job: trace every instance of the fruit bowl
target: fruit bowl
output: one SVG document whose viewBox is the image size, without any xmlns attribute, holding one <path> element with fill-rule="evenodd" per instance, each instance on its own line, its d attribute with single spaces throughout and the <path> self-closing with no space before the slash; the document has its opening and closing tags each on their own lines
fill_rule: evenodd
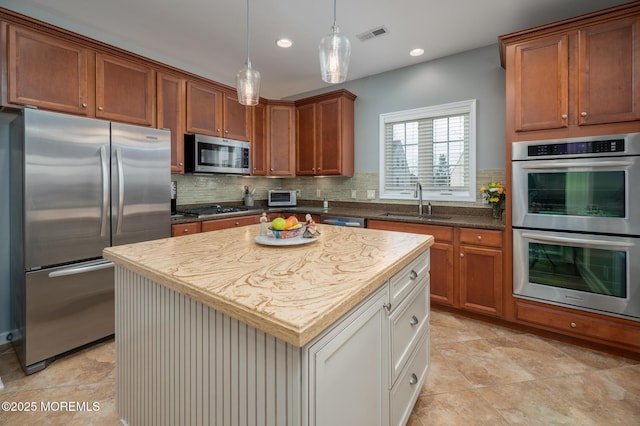
<svg viewBox="0 0 640 426">
<path fill-rule="evenodd" d="M 292 238 L 297 236 L 302 232 L 303 228 L 301 225 L 300 227 L 284 230 L 276 230 L 270 227 L 269 228 L 269 229 L 273 234 L 275 238 L 279 239 L 283 239 Z"/>
</svg>

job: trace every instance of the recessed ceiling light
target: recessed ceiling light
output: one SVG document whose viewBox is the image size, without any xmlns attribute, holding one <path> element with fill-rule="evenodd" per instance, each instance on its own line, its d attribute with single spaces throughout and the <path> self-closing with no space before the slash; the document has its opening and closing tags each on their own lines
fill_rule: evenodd
<svg viewBox="0 0 640 426">
<path fill-rule="evenodd" d="M 291 47 L 293 43 L 292 42 L 290 39 L 286 38 L 282 38 L 277 40 L 276 41 L 276 45 L 279 47 L 283 48 L 287 48 Z"/>
<path fill-rule="evenodd" d="M 417 48 L 413 49 L 409 52 L 411 56 L 415 56 L 414 57 L 423 55 L 424 53 L 424 49 L 420 48 Z"/>
</svg>

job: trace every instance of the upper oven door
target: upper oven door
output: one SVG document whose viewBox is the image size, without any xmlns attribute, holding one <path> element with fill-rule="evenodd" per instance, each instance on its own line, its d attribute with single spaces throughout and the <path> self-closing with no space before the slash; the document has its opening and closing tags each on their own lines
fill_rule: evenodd
<svg viewBox="0 0 640 426">
<path fill-rule="evenodd" d="M 638 188 L 632 187 L 640 185 L 640 156 L 617 157 L 518 161 L 512 161 L 512 222 L 514 227 L 578 231 L 597 233 L 640 235 L 640 199 L 637 195 Z"/>
</svg>

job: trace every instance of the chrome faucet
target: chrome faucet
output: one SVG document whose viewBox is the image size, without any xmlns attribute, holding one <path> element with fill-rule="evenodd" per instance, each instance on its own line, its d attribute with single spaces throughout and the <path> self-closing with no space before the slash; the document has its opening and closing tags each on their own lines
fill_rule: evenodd
<svg viewBox="0 0 640 426">
<path fill-rule="evenodd" d="M 418 214 L 421 216 L 423 213 L 423 209 L 422 190 L 422 186 L 420 182 L 416 182 L 414 193 L 414 197 L 418 197 Z"/>
</svg>

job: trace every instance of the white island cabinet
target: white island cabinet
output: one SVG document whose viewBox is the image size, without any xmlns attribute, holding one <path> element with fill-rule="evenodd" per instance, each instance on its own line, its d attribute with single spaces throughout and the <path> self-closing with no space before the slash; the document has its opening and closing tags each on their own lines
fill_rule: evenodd
<svg viewBox="0 0 640 426">
<path fill-rule="evenodd" d="M 252 226 L 110 248 L 103 254 L 116 263 L 116 405 L 123 422 L 129 425 L 394 425 L 406 424 L 428 370 L 429 270 L 429 246 L 434 242 L 430 236 L 374 230 L 321 226 L 321 237 L 311 244 L 285 247 L 260 246 L 253 240 L 260 226 Z"/>
</svg>

